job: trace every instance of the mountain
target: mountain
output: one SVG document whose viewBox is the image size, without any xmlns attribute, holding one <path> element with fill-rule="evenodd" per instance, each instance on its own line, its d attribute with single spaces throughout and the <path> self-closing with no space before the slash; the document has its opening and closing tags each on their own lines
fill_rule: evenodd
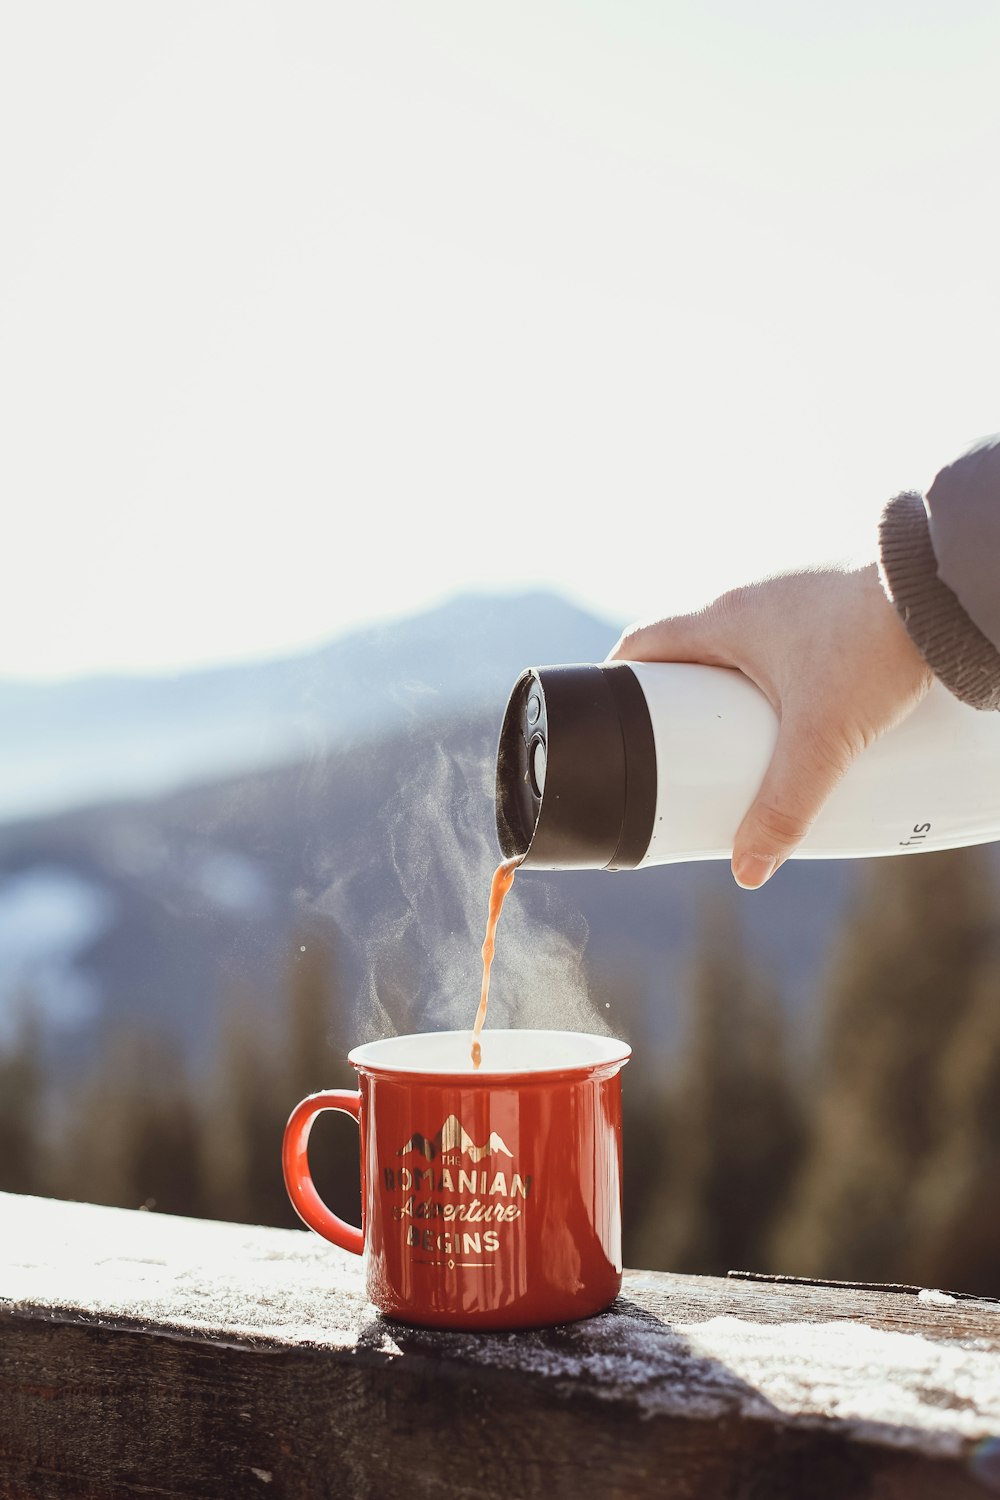
<svg viewBox="0 0 1000 1500">
<path fill-rule="evenodd" d="M 469 1155 L 474 1162 L 478 1162 L 484 1158 L 499 1153 L 512 1157 L 512 1153 L 497 1132 L 492 1132 L 487 1143 L 478 1147 L 454 1114 L 447 1118 L 438 1132 L 431 1139 L 416 1132 L 397 1153 L 400 1157 L 417 1151 L 430 1161 L 440 1154 L 452 1152 L 461 1152 Z"/>
<path fill-rule="evenodd" d="M 354 632 L 318 649 L 292 657 L 165 676 L 111 676 L 60 683 L 0 683 L 0 819 L 15 819 L 111 798 L 157 794 L 187 785 L 268 766 L 298 763 L 417 724 L 443 720 L 458 713 L 499 712 L 521 668 L 542 662 L 603 660 L 618 630 L 554 595 L 528 592 L 520 595 L 461 597 L 416 617 Z"/>
</svg>

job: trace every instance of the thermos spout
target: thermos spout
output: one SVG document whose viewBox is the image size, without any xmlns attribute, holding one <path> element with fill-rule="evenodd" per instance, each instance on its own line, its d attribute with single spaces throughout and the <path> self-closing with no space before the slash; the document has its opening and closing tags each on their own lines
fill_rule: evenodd
<svg viewBox="0 0 1000 1500">
<path fill-rule="evenodd" d="M 656 768 L 652 726 L 645 696 L 628 664 L 534 667 L 522 673 L 512 691 L 501 727 L 496 770 L 496 816 L 499 845 L 505 858 L 521 857 L 523 865 L 541 868 L 633 868 L 645 857 L 652 831 L 656 796 Z"/>
</svg>

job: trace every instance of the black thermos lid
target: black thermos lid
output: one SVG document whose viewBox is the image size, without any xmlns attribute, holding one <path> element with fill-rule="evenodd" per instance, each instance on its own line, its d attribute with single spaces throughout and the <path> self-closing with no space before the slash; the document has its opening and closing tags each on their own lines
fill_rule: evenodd
<svg viewBox="0 0 1000 1500">
<path fill-rule="evenodd" d="M 625 662 L 600 665 L 569 665 L 532 668 L 522 673 L 512 691 L 501 728 L 496 768 L 496 817 L 499 845 L 505 858 L 522 857 L 522 864 L 539 868 L 634 868 L 647 852 L 653 829 L 656 795 L 656 761 L 652 727 L 645 696 L 634 672 Z"/>
</svg>

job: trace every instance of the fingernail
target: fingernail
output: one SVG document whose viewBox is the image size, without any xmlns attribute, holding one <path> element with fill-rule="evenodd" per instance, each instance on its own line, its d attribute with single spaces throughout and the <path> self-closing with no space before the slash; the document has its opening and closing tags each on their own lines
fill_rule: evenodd
<svg viewBox="0 0 1000 1500">
<path fill-rule="evenodd" d="M 742 888 L 751 890 L 760 888 L 772 875 L 778 862 L 775 857 L 750 853 L 741 855 L 734 865 L 733 870 L 735 880 Z"/>
</svg>

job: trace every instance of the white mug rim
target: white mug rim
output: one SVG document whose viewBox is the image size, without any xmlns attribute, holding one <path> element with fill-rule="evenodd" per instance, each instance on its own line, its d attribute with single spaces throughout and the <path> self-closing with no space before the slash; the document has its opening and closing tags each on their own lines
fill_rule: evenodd
<svg viewBox="0 0 1000 1500">
<path fill-rule="evenodd" d="M 627 1063 L 632 1054 L 632 1047 L 621 1039 L 595 1033 L 533 1028 L 491 1028 L 482 1033 L 482 1060 L 480 1068 L 473 1068 L 471 1061 L 472 1031 L 468 1029 L 417 1033 L 383 1038 L 356 1046 L 348 1054 L 348 1062 L 360 1071 L 406 1077 L 459 1079 L 469 1086 L 503 1077 L 541 1078 L 570 1073 L 585 1075 Z M 506 1052 L 508 1044 L 505 1039 L 513 1037 L 543 1039 L 565 1044 L 566 1060 L 533 1064 L 530 1060 L 498 1063 L 495 1059 L 498 1051 Z M 456 1039 L 464 1043 L 464 1063 L 431 1067 L 427 1062 L 404 1057 L 393 1059 L 392 1052 L 403 1044 L 424 1043 L 446 1044 Z M 579 1056 L 580 1048 L 589 1055 Z"/>
</svg>

